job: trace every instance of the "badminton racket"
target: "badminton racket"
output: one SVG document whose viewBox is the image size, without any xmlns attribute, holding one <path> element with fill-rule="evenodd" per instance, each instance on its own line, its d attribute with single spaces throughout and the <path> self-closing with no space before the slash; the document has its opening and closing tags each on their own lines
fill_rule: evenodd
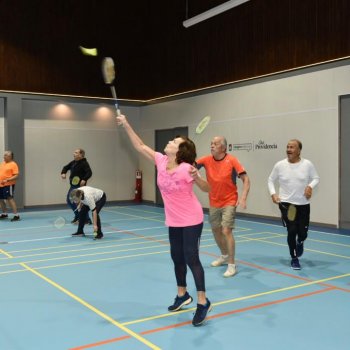
<svg viewBox="0 0 350 350">
<path fill-rule="evenodd" d="M 63 228 L 66 224 L 66 219 L 64 217 L 60 216 L 58 217 L 54 220 L 54 224 L 53 222 L 55 228 L 59 229 Z M 75 213 L 80 210 L 79 209 L 79 208 L 77 208 L 72 212 Z"/>
<path fill-rule="evenodd" d="M 196 145 L 200 138 L 200 136 L 204 131 L 207 127 L 211 119 L 211 117 L 209 116 L 205 116 L 200 120 L 195 129 L 195 133 L 192 140 Z"/>
<path fill-rule="evenodd" d="M 291 204 L 287 205 L 280 203 L 281 207 L 286 210 L 287 210 L 287 217 L 289 221 L 293 222 L 295 220 L 297 212 L 297 209 L 295 205 Z"/>
<path fill-rule="evenodd" d="M 75 186 L 79 184 L 80 183 L 80 179 L 79 176 L 74 176 L 71 182 L 73 186 L 74 185 Z"/>
<path fill-rule="evenodd" d="M 195 130 L 196 134 L 200 134 L 205 130 L 209 123 L 211 119 L 211 117 L 209 116 L 205 116 L 198 124 Z"/>
<path fill-rule="evenodd" d="M 66 222 L 65 218 L 61 217 L 59 217 L 55 219 L 54 223 L 54 227 L 58 229 L 60 229 L 64 227 L 66 223 Z"/>
<path fill-rule="evenodd" d="M 105 57 L 102 61 L 102 72 L 103 78 L 105 83 L 110 86 L 110 88 L 115 104 L 117 115 L 118 117 L 121 113 L 119 107 L 118 99 L 114 85 L 114 82 L 116 74 L 114 62 L 112 58 L 110 57 Z"/>
</svg>

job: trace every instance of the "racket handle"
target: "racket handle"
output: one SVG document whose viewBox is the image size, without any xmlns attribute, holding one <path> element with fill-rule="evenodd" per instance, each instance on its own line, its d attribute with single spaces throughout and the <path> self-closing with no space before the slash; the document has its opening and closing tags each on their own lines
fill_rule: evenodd
<svg viewBox="0 0 350 350">
<path fill-rule="evenodd" d="M 117 96 L 116 93 L 115 88 L 112 84 L 110 87 L 110 88 L 112 95 L 115 100 L 117 100 Z"/>
<path fill-rule="evenodd" d="M 118 116 L 122 115 L 121 114 L 119 107 L 118 101 L 116 93 L 115 88 L 112 84 L 110 87 L 112 95 L 115 101 L 115 104 L 117 115 Z"/>
</svg>

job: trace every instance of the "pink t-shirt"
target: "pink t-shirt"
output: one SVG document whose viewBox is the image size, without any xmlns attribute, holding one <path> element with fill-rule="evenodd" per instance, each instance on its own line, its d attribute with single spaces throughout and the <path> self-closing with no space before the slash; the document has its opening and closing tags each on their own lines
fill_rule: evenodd
<svg viewBox="0 0 350 350">
<path fill-rule="evenodd" d="M 155 155 L 155 161 L 158 173 L 157 178 L 157 183 L 163 198 L 165 214 L 165 223 L 167 226 L 178 227 L 197 225 L 203 222 L 204 216 L 202 207 L 193 190 L 193 179 L 190 175 L 189 170 L 191 165 L 187 163 L 182 163 L 175 169 L 168 172 L 166 168 L 168 159 L 166 155 L 156 152 Z"/>
</svg>

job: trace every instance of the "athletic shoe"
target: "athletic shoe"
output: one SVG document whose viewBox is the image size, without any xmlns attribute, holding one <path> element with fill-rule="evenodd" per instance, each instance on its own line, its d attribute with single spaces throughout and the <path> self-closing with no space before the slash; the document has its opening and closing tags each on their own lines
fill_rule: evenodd
<svg viewBox="0 0 350 350">
<path fill-rule="evenodd" d="M 0 219 L 7 219 L 8 218 L 8 214 L 1 213 L 3 214 L 0 215 Z"/>
<path fill-rule="evenodd" d="M 18 221 L 20 221 L 20 216 L 19 215 L 15 215 L 11 220 L 11 222 Z"/>
<path fill-rule="evenodd" d="M 220 257 L 216 260 L 214 260 L 211 264 L 212 267 L 217 267 L 221 266 L 225 264 L 228 264 L 228 255 L 220 255 Z"/>
<path fill-rule="evenodd" d="M 94 240 L 102 239 L 103 235 L 102 231 L 101 233 L 97 233 L 96 236 L 94 232 Z"/>
<path fill-rule="evenodd" d="M 235 264 L 228 264 L 228 265 L 226 272 L 222 275 L 225 277 L 231 277 L 235 275 L 237 271 L 236 266 Z"/>
<path fill-rule="evenodd" d="M 78 237 L 86 235 L 85 234 L 81 232 L 75 232 L 77 233 L 73 233 L 72 236 L 73 237 Z"/>
<path fill-rule="evenodd" d="M 304 249 L 303 242 L 297 242 L 296 247 L 296 253 L 297 257 L 301 257 L 303 254 Z"/>
<path fill-rule="evenodd" d="M 168 307 L 168 311 L 174 312 L 178 311 L 184 306 L 190 304 L 193 300 L 193 298 L 189 295 L 187 291 L 186 292 L 183 296 L 179 297 L 178 295 L 175 297 L 174 304 Z"/>
<path fill-rule="evenodd" d="M 210 312 L 212 308 L 211 302 L 207 299 L 205 300 L 207 301 L 206 305 L 198 304 L 197 303 L 197 308 L 192 321 L 193 326 L 200 326 L 205 320 L 207 316 L 208 312 Z"/>
<path fill-rule="evenodd" d="M 73 224 L 78 224 L 79 222 L 79 218 L 75 218 L 70 222 Z"/>
<path fill-rule="evenodd" d="M 291 263 L 291 268 L 295 270 L 300 270 L 301 268 L 298 258 L 292 258 Z"/>
</svg>

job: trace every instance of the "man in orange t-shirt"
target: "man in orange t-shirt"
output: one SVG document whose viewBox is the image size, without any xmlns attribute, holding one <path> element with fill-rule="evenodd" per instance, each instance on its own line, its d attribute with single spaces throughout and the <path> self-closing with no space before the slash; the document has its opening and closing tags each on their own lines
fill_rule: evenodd
<svg viewBox="0 0 350 350">
<path fill-rule="evenodd" d="M 19 171 L 18 166 L 13 159 L 13 151 L 4 151 L 4 161 L 0 163 L 0 206 L 2 210 L 2 214 L 0 215 L 0 219 L 8 219 L 7 209 L 5 201 L 7 201 L 12 209 L 14 216 L 10 221 L 19 221 L 20 217 L 17 211 L 17 207 L 13 197 L 14 197 L 14 193 L 16 180 L 19 175 Z"/>
<path fill-rule="evenodd" d="M 197 160 L 197 168 L 205 167 L 207 180 L 211 189 L 209 193 L 210 208 L 209 209 L 209 220 L 211 225 L 215 240 L 221 252 L 221 256 L 210 264 L 215 267 L 225 264 L 229 265 L 223 277 L 232 277 L 237 271 L 235 263 L 235 242 L 233 232 L 236 208 L 239 204 L 242 208 L 246 209 L 246 203 L 247 197 L 250 187 L 250 180 L 244 168 L 234 156 L 226 153 L 227 145 L 226 139 L 222 136 L 215 136 L 211 142 L 211 155 L 203 157 Z M 240 198 L 238 195 L 236 183 L 237 176 L 243 181 L 243 189 Z"/>
</svg>

